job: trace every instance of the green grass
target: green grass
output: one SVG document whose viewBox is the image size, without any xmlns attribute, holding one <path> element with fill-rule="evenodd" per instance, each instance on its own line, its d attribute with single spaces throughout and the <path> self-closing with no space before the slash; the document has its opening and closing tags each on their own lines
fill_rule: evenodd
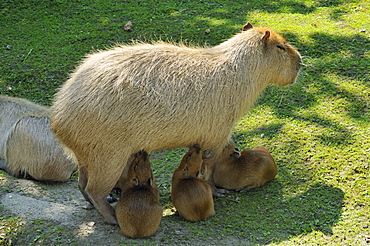
<svg viewBox="0 0 370 246">
<path fill-rule="evenodd" d="M 233 137 L 238 146 L 243 149 L 263 144 L 270 150 L 277 163 L 279 170 L 277 178 L 264 186 L 242 194 L 231 192 L 226 198 L 215 198 L 216 215 L 203 222 L 189 223 L 166 216 L 163 221 L 173 226 L 179 224 L 187 228 L 185 235 L 175 235 L 168 229 L 160 241 L 165 242 L 176 236 L 183 242 L 187 239 L 213 239 L 225 245 L 230 237 L 237 237 L 246 244 L 295 245 L 366 245 L 365 238 L 370 235 L 370 181 L 369 177 L 370 127 L 370 21 L 370 3 L 366 0 L 294 1 L 290 0 L 274 1 L 150 1 L 45 1 L 1 1 L 0 6 L 1 33 L 0 38 L 0 94 L 26 98 L 45 105 L 50 105 L 54 93 L 86 53 L 109 47 L 117 43 L 130 43 L 132 39 L 146 41 L 162 39 L 202 45 L 215 45 L 227 39 L 240 30 L 243 24 L 249 21 L 256 25 L 269 26 L 286 37 L 301 52 L 305 63 L 297 83 L 285 88 L 270 86 L 235 128 Z M 179 162 L 185 149 L 154 152 L 151 161 L 161 193 L 161 201 L 165 208 L 170 209 L 169 188 L 172 172 Z M 0 226 L 7 228 L 5 235 L 0 237 L 0 243 L 11 237 L 19 225 L 10 218 L 2 216 Z M 132 21 L 134 28 L 128 32 L 122 30 L 126 21 Z"/>
</svg>

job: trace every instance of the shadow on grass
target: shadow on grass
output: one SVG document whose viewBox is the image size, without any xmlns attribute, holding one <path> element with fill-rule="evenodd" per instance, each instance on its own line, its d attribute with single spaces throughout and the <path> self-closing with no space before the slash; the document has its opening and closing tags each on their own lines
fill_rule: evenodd
<svg viewBox="0 0 370 246">
<path fill-rule="evenodd" d="M 215 205 L 216 215 L 204 222 L 198 222 L 212 227 L 205 226 L 201 228 L 196 225 L 186 222 L 182 222 L 193 228 L 192 233 L 195 236 L 211 236 L 218 235 L 221 243 L 229 238 L 238 238 L 240 244 L 266 244 L 284 241 L 296 236 L 310 233 L 314 231 L 320 231 L 324 234 L 328 235 L 333 234 L 331 229 L 340 217 L 344 195 L 343 191 L 337 188 L 319 184 L 314 185 L 308 190 L 296 196 L 288 198 L 284 196 L 283 190 L 278 182 L 271 182 L 267 186 L 251 190 L 241 194 L 233 192 L 229 193 L 226 198 L 215 198 Z"/>
<path fill-rule="evenodd" d="M 301 51 L 302 55 L 310 62 L 301 70 L 303 70 L 297 83 L 287 88 L 283 88 L 275 86 L 268 87 L 255 105 L 265 105 L 270 106 L 277 117 L 282 118 L 292 118 L 330 129 L 336 136 L 332 135 L 322 136 L 321 141 L 332 144 L 341 144 L 350 143 L 352 136 L 351 132 L 339 122 L 336 122 L 322 115 L 326 115 L 330 116 L 332 110 L 337 110 L 338 114 L 342 114 L 355 121 L 364 122 L 370 122 L 369 105 L 369 98 L 365 90 L 370 86 L 368 64 L 370 64 L 370 60 L 366 53 L 370 48 L 370 40 L 360 35 L 356 35 L 348 37 L 329 35 L 322 33 L 316 33 L 310 36 L 315 41 L 310 44 L 301 43 L 296 35 L 292 34 L 287 34 Z M 323 100 L 334 103 L 337 101 L 342 102 L 325 112 L 325 108 L 320 115 L 313 111 L 302 114 L 301 110 L 307 110 L 321 103 Z M 278 126 L 269 126 L 270 130 L 274 129 Z"/>
</svg>

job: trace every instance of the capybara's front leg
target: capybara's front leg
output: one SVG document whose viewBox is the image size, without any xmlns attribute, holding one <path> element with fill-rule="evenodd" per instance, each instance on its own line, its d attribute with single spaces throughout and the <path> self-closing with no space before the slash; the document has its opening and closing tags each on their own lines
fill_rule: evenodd
<svg viewBox="0 0 370 246">
<path fill-rule="evenodd" d="M 88 174 L 88 178 L 86 187 L 82 193 L 85 193 L 88 198 L 94 206 L 102 215 L 108 223 L 113 224 L 118 224 L 115 214 L 115 210 L 107 201 L 107 196 L 115 186 L 117 182 L 120 177 L 124 167 L 119 165 L 115 166 L 112 165 L 112 168 L 103 172 L 99 169 L 91 169 L 89 165 Z"/>
<path fill-rule="evenodd" d="M 203 178 L 211 187 L 213 196 L 217 197 L 221 197 L 228 193 L 228 190 L 224 189 L 217 188 L 213 180 L 213 175 L 214 167 L 219 157 L 219 155 L 215 154 L 215 151 L 211 150 L 207 150 L 203 152 L 203 161 L 202 168 Z"/>
<path fill-rule="evenodd" d="M 118 224 L 118 222 L 115 215 L 115 209 L 108 203 L 107 199 L 107 195 L 103 195 L 94 194 L 87 192 L 87 194 L 92 202 L 92 203 L 99 213 L 103 215 L 107 222 L 111 224 Z"/>
</svg>

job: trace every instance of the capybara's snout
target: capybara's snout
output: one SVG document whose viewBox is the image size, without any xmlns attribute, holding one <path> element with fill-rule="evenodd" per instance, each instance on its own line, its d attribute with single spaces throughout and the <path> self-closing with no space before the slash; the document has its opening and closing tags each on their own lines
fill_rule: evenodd
<svg viewBox="0 0 370 246">
<path fill-rule="evenodd" d="M 191 146 L 189 150 L 189 153 L 194 153 L 198 155 L 200 153 L 201 149 L 202 148 L 198 145 L 200 144 L 196 144 L 192 146 Z"/>
</svg>

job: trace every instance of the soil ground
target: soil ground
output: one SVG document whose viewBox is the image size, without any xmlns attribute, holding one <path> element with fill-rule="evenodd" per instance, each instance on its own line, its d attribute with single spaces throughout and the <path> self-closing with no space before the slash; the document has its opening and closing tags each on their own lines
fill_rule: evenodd
<svg viewBox="0 0 370 246">
<path fill-rule="evenodd" d="M 77 181 L 72 180 L 66 183 L 48 183 L 15 178 L 1 171 L 5 175 L 0 179 L 0 183 L 3 189 L 0 189 L 0 206 L 3 208 L 0 211 L 0 217 L 4 217 L 8 216 L 20 218 L 21 230 L 14 238 L 10 238 L 7 243 L 13 245 L 175 245 L 229 245 L 240 241 L 236 238 L 224 238 L 224 240 L 208 238 L 204 240 L 194 238 L 190 238 L 191 234 L 187 227 L 183 225 L 181 218 L 174 214 L 168 216 L 164 216 L 159 229 L 154 236 L 144 239 L 130 239 L 122 235 L 119 227 L 105 223 L 103 218 L 83 197 L 77 187 Z M 169 218 L 174 216 L 178 218 Z"/>
</svg>

